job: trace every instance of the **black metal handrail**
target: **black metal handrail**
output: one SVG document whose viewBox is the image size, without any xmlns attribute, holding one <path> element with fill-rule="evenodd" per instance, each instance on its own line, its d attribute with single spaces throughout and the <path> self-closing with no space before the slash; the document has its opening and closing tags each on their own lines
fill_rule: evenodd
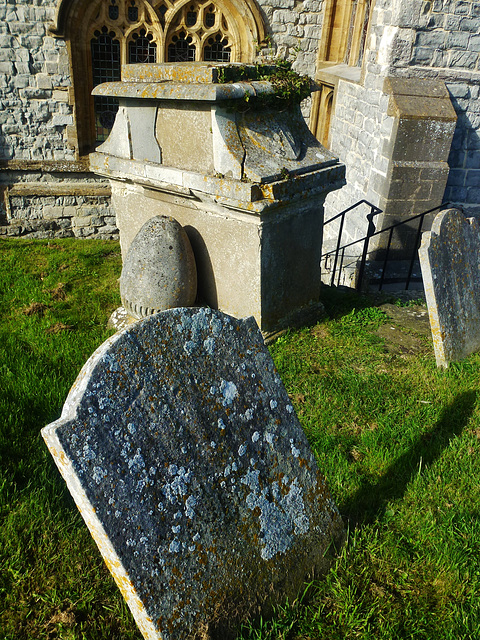
<svg viewBox="0 0 480 640">
<path fill-rule="evenodd" d="M 322 255 L 321 258 L 326 258 L 335 253 L 334 263 L 332 271 L 331 286 L 334 286 L 339 253 L 342 251 L 342 255 L 339 270 L 339 279 L 338 284 L 340 280 L 345 252 L 345 248 L 363 240 L 370 235 L 375 232 L 375 226 L 373 222 L 373 217 L 383 212 L 382 210 L 366 200 L 363 199 L 323 223 L 325 226 L 341 217 L 336 249 Z M 370 207 L 370 213 L 366 216 L 369 223 L 366 237 L 346 245 L 340 247 L 344 224 L 346 214 L 364 204 Z"/>
<path fill-rule="evenodd" d="M 357 291 L 361 290 L 368 254 L 370 239 L 388 231 L 389 235 L 379 281 L 379 290 L 383 288 L 394 229 L 418 219 L 419 223 L 417 228 L 413 251 L 410 259 L 405 289 L 408 289 L 412 276 L 415 261 L 420 242 L 421 233 L 425 216 L 436 211 L 440 211 L 451 206 L 451 203 L 444 203 L 438 206 L 377 231 L 373 219 L 377 215 L 383 211 L 366 200 L 361 200 L 325 222 L 325 225 L 341 217 L 339 232 L 336 249 L 327 252 L 321 256 L 322 261 L 335 254 L 334 262 L 331 279 L 331 286 L 335 285 L 335 279 L 339 255 L 341 253 L 337 284 L 339 284 L 346 249 L 356 244 L 363 242 L 362 254 L 358 271 L 356 287 Z M 367 233 L 364 237 L 341 246 L 341 237 L 343 230 L 346 213 L 363 204 L 368 205 L 371 210 L 366 216 L 368 223 Z"/>
</svg>

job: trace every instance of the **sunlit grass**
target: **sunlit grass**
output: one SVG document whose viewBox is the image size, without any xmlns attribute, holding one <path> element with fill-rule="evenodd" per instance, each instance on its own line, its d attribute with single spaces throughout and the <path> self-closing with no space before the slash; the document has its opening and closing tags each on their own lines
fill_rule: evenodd
<svg viewBox="0 0 480 640">
<path fill-rule="evenodd" d="M 480 378 L 480 355 L 476 355 L 443 371 L 436 368 L 430 337 L 415 335 L 415 350 L 388 349 L 380 330 L 391 322 L 382 308 L 368 298 L 325 291 L 326 317 L 314 326 L 287 333 L 269 347 L 348 530 L 347 541 L 327 576 L 309 585 L 297 600 L 278 609 L 275 616 L 240 631 L 244 640 L 455 639 L 477 638 L 480 618 L 480 409 L 477 395 Z M 110 242 L 0 240 L 0 543 L 0 640 L 105 639 L 140 640 L 141 636 L 76 509 L 41 438 L 39 429 L 58 417 L 70 387 L 84 362 L 111 332 L 104 327 L 111 312 L 119 305 L 118 284 L 121 262 L 118 244 Z"/>
</svg>

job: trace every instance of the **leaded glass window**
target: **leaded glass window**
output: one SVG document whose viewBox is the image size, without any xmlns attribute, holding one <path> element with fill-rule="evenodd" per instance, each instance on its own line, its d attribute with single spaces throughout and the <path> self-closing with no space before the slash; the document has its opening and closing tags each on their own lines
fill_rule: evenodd
<svg viewBox="0 0 480 640">
<path fill-rule="evenodd" d="M 132 39 L 129 43 L 129 52 L 128 63 L 155 63 L 157 60 L 157 47 L 153 40 L 152 34 L 146 34 L 146 32 L 143 28 L 139 33 L 135 33 L 132 35 Z"/>
<path fill-rule="evenodd" d="M 178 62 L 195 61 L 196 49 L 192 42 L 192 36 L 187 36 L 184 32 L 180 32 L 178 35 L 174 35 L 171 42 L 168 47 L 168 62 Z"/>
<path fill-rule="evenodd" d="M 214 37 L 209 38 L 204 49 L 204 61 L 226 62 L 230 61 L 231 48 L 228 45 L 228 40 L 225 38 L 222 39 L 221 35 L 218 34 Z"/>
<path fill-rule="evenodd" d="M 255 43 L 263 42 L 264 30 L 255 0 L 55 0 L 59 8 L 53 33 L 69 41 L 69 53 L 74 77 L 75 126 L 70 137 L 80 156 L 88 153 L 108 136 L 118 110 L 118 101 L 112 98 L 92 95 L 92 89 L 99 84 L 112 81 L 121 81 L 121 66 L 131 63 L 153 63 L 195 61 L 203 60 L 224 62 L 228 61 L 249 62 L 255 58 Z M 371 0 L 356 0 L 366 2 Z"/>
<path fill-rule="evenodd" d="M 119 7 L 116 3 L 116 0 L 112 0 L 111 4 L 109 6 L 108 13 L 110 20 L 116 21 L 119 17 Z"/>
<path fill-rule="evenodd" d="M 93 74 L 93 87 L 106 82 L 119 81 L 121 76 L 120 65 L 120 43 L 113 31 L 108 31 L 107 27 L 103 27 L 101 31 L 95 31 L 94 37 L 91 41 L 92 70 Z M 106 140 L 113 125 L 118 108 L 118 101 L 114 98 L 103 96 L 94 96 L 94 111 L 96 140 L 99 142 Z"/>
<path fill-rule="evenodd" d="M 130 22 L 134 22 L 138 21 L 138 8 L 136 5 L 134 0 L 131 0 L 130 4 L 128 7 L 127 15 Z"/>
</svg>

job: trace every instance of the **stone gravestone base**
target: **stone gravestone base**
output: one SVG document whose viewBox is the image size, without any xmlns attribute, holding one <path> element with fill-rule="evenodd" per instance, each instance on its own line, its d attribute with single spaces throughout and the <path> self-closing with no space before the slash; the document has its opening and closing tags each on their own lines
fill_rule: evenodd
<svg viewBox="0 0 480 640">
<path fill-rule="evenodd" d="M 145 638 L 168 640 L 230 638 L 243 620 L 270 613 L 273 605 L 295 598 L 305 579 L 326 570 L 331 542 L 342 543 L 343 524 L 254 319 L 238 320 L 206 308 L 168 310 L 136 323 L 106 341 L 87 362 L 71 390 L 60 419 L 42 430 L 43 436 L 107 564 L 123 594 Z"/>
<path fill-rule="evenodd" d="M 450 209 L 437 214 L 430 231 L 423 234 L 419 255 L 432 333 L 437 365 L 447 367 L 450 362 L 461 360 L 476 351 L 480 350 L 480 229 L 478 223 L 474 218 L 466 219 L 461 212 L 455 209 Z"/>
</svg>

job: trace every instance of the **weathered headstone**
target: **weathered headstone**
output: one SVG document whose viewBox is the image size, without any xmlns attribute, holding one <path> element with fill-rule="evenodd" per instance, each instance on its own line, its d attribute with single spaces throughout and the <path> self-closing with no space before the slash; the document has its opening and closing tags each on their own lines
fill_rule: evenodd
<svg viewBox="0 0 480 640">
<path fill-rule="evenodd" d="M 438 214 L 435 218 L 430 232 L 424 233 L 419 254 L 437 365 L 447 367 L 450 362 L 461 360 L 476 351 L 480 350 L 480 229 L 477 221 L 472 218 L 467 219 L 461 212 L 455 209 L 449 209 Z"/>
<path fill-rule="evenodd" d="M 123 305 L 129 314 L 135 318 L 139 319 L 168 308 L 191 306 L 195 302 L 197 287 L 197 275 L 194 255 L 186 232 L 175 219 L 165 216 L 157 216 L 148 220 L 141 228 L 131 243 L 124 262 L 120 282 L 120 292 Z"/>
<path fill-rule="evenodd" d="M 204 307 L 165 311 L 130 326 L 104 343 L 87 362 L 71 390 L 60 419 L 43 429 L 42 434 L 106 562 L 120 587 L 145 638 L 166 640 L 230 638 L 236 625 L 247 617 L 268 614 L 273 604 L 295 597 L 305 578 L 328 567 L 327 551 L 332 541 L 341 542 L 344 527 L 254 319 L 238 320 Z"/>
</svg>

